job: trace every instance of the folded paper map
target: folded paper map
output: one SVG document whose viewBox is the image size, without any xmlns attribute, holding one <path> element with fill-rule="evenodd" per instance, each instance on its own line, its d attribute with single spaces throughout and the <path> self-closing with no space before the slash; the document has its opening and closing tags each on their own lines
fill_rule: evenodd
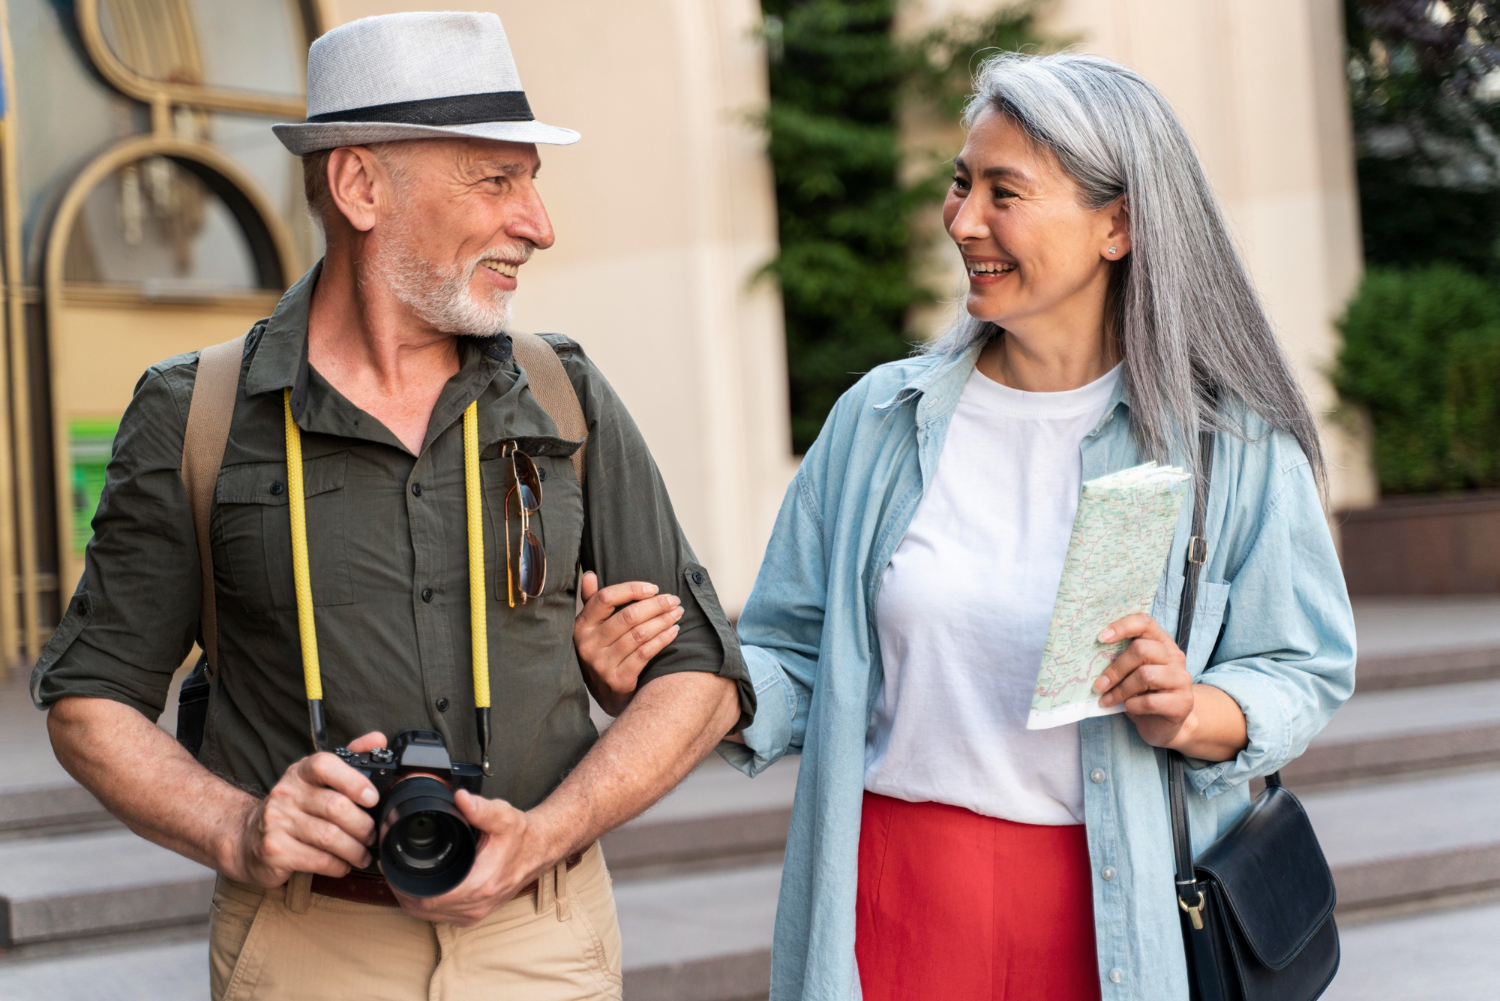
<svg viewBox="0 0 1500 1001">
<path fill-rule="evenodd" d="M 1128 615 L 1148 611 L 1162 575 L 1185 498 L 1189 493 L 1192 476 L 1180 469 L 1149 463 L 1084 482 L 1026 727 L 1042 729 L 1124 711 L 1124 705 L 1101 708 L 1092 685 L 1128 643 L 1123 641 L 1106 644 L 1097 641 L 1103 628 Z"/>
</svg>

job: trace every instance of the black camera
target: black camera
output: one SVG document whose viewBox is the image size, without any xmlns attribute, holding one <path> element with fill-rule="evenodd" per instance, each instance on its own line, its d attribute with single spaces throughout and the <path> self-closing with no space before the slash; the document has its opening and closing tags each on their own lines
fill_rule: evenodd
<svg viewBox="0 0 1500 1001">
<path fill-rule="evenodd" d="M 406 729 L 395 736 L 389 747 L 356 754 L 341 746 L 334 753 L 370 780 L 380 797 L 376 806 L 366 811 L 375 819 L 380 871 L 394 889 L 412 897 L 435 897 L 455 888 L 467 877 L 475 857 L 477 836 L 456 805 L 454 791 L 461 788 L 478 795 L 484 775 L 479 765 L 452 761 L 442 735 L 431 731 Z"/>
</svg>

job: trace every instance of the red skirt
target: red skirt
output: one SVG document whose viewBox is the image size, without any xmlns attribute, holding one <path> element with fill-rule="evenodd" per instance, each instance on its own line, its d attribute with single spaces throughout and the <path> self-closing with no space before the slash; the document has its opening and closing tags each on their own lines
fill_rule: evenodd
<svg viewBox="0 0 1500 1001">
<path fill-rule="evenodd" d="M 867 792 L 864 797 L 859 852 L 856 953 L 864 1001 L 1100 1001 L 1092 904 L 1091 868 L 1084 826 L 1038 826 L 985 817 L 958 807 L 934 803 L 912 803 Z"/>
</svg>

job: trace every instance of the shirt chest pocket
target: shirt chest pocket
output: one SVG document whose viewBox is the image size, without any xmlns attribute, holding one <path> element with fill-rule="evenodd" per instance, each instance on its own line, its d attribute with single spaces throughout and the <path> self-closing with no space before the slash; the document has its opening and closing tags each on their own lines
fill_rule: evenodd
<svg viewBox="0 0 1500 1001">
<path fill-rule="evenodd" d="M 1190 639 L 1185 653 L 1188 671 L 1195 677 L 1204 670 L 1217 643 L 1226 611 L 1231 584 L 1212 581 L 1200 576 Z M 1180 617 L 1180 608 L 1184 579 L 1180 573 L 1173 571 L 1167 575 L 1164 592 L 1158 592 L 1155 618 L 1169 634 L 1175 638 Z"/>
<path fill-rule="evenodd" d="M 215 562 L 221 600 L 233 600 L 254 611 L 296 609 L 286 468 L 283 462 L 256 462 L 223 468 L 216 487 Z M 350 512 L 344 485 L 348 455 L 342 452 L 303 461 L 303 473 L 311 588 L 315 607 L 353 602 L 347 547 Z"/>
<path fill-rule="evenodd" d="M 575 443 L 553 438 L 521 438 L 516 440 L 521 451 L 532 458 L 541 480 L 542 499 L 539 511 L 529 516 L 529 527 L 543 547 L 546 561 L 546 575 L 541 595 L 552 595 L 573 589 L 583 524 L 582 493 L 570 460 Z M 485 529 L 490 591 L 496 601 L 508 601 L 508 570 L 513 572 L 520 541 L 520 518 L 515 494 L 511 460 L 501 456 L 498 443 L 482 452 L 480 465 L 485 491 L 486 524 Z"/>
</svg>

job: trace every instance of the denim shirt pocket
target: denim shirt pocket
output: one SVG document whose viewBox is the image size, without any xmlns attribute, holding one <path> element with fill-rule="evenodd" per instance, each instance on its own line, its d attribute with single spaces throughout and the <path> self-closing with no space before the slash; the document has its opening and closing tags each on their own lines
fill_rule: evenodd
<svg viewBox="0 0 1500 1001">
<path fill-rule="evenodd" d="M 1205 670 L 1219 639 L 1225 616 L 1231 585 L 1200 577 L 1194 609 L 1191 634 L 1185 654 L 1189 673 L 1196 678 Z M 1153 609 L 1153 615 L 1161 626 L 1175 637 L 1180 617 L 1180 607 L 1184 584 L 1183 574 L 1169 570 L 1158 592 Z"/>
</svg>

